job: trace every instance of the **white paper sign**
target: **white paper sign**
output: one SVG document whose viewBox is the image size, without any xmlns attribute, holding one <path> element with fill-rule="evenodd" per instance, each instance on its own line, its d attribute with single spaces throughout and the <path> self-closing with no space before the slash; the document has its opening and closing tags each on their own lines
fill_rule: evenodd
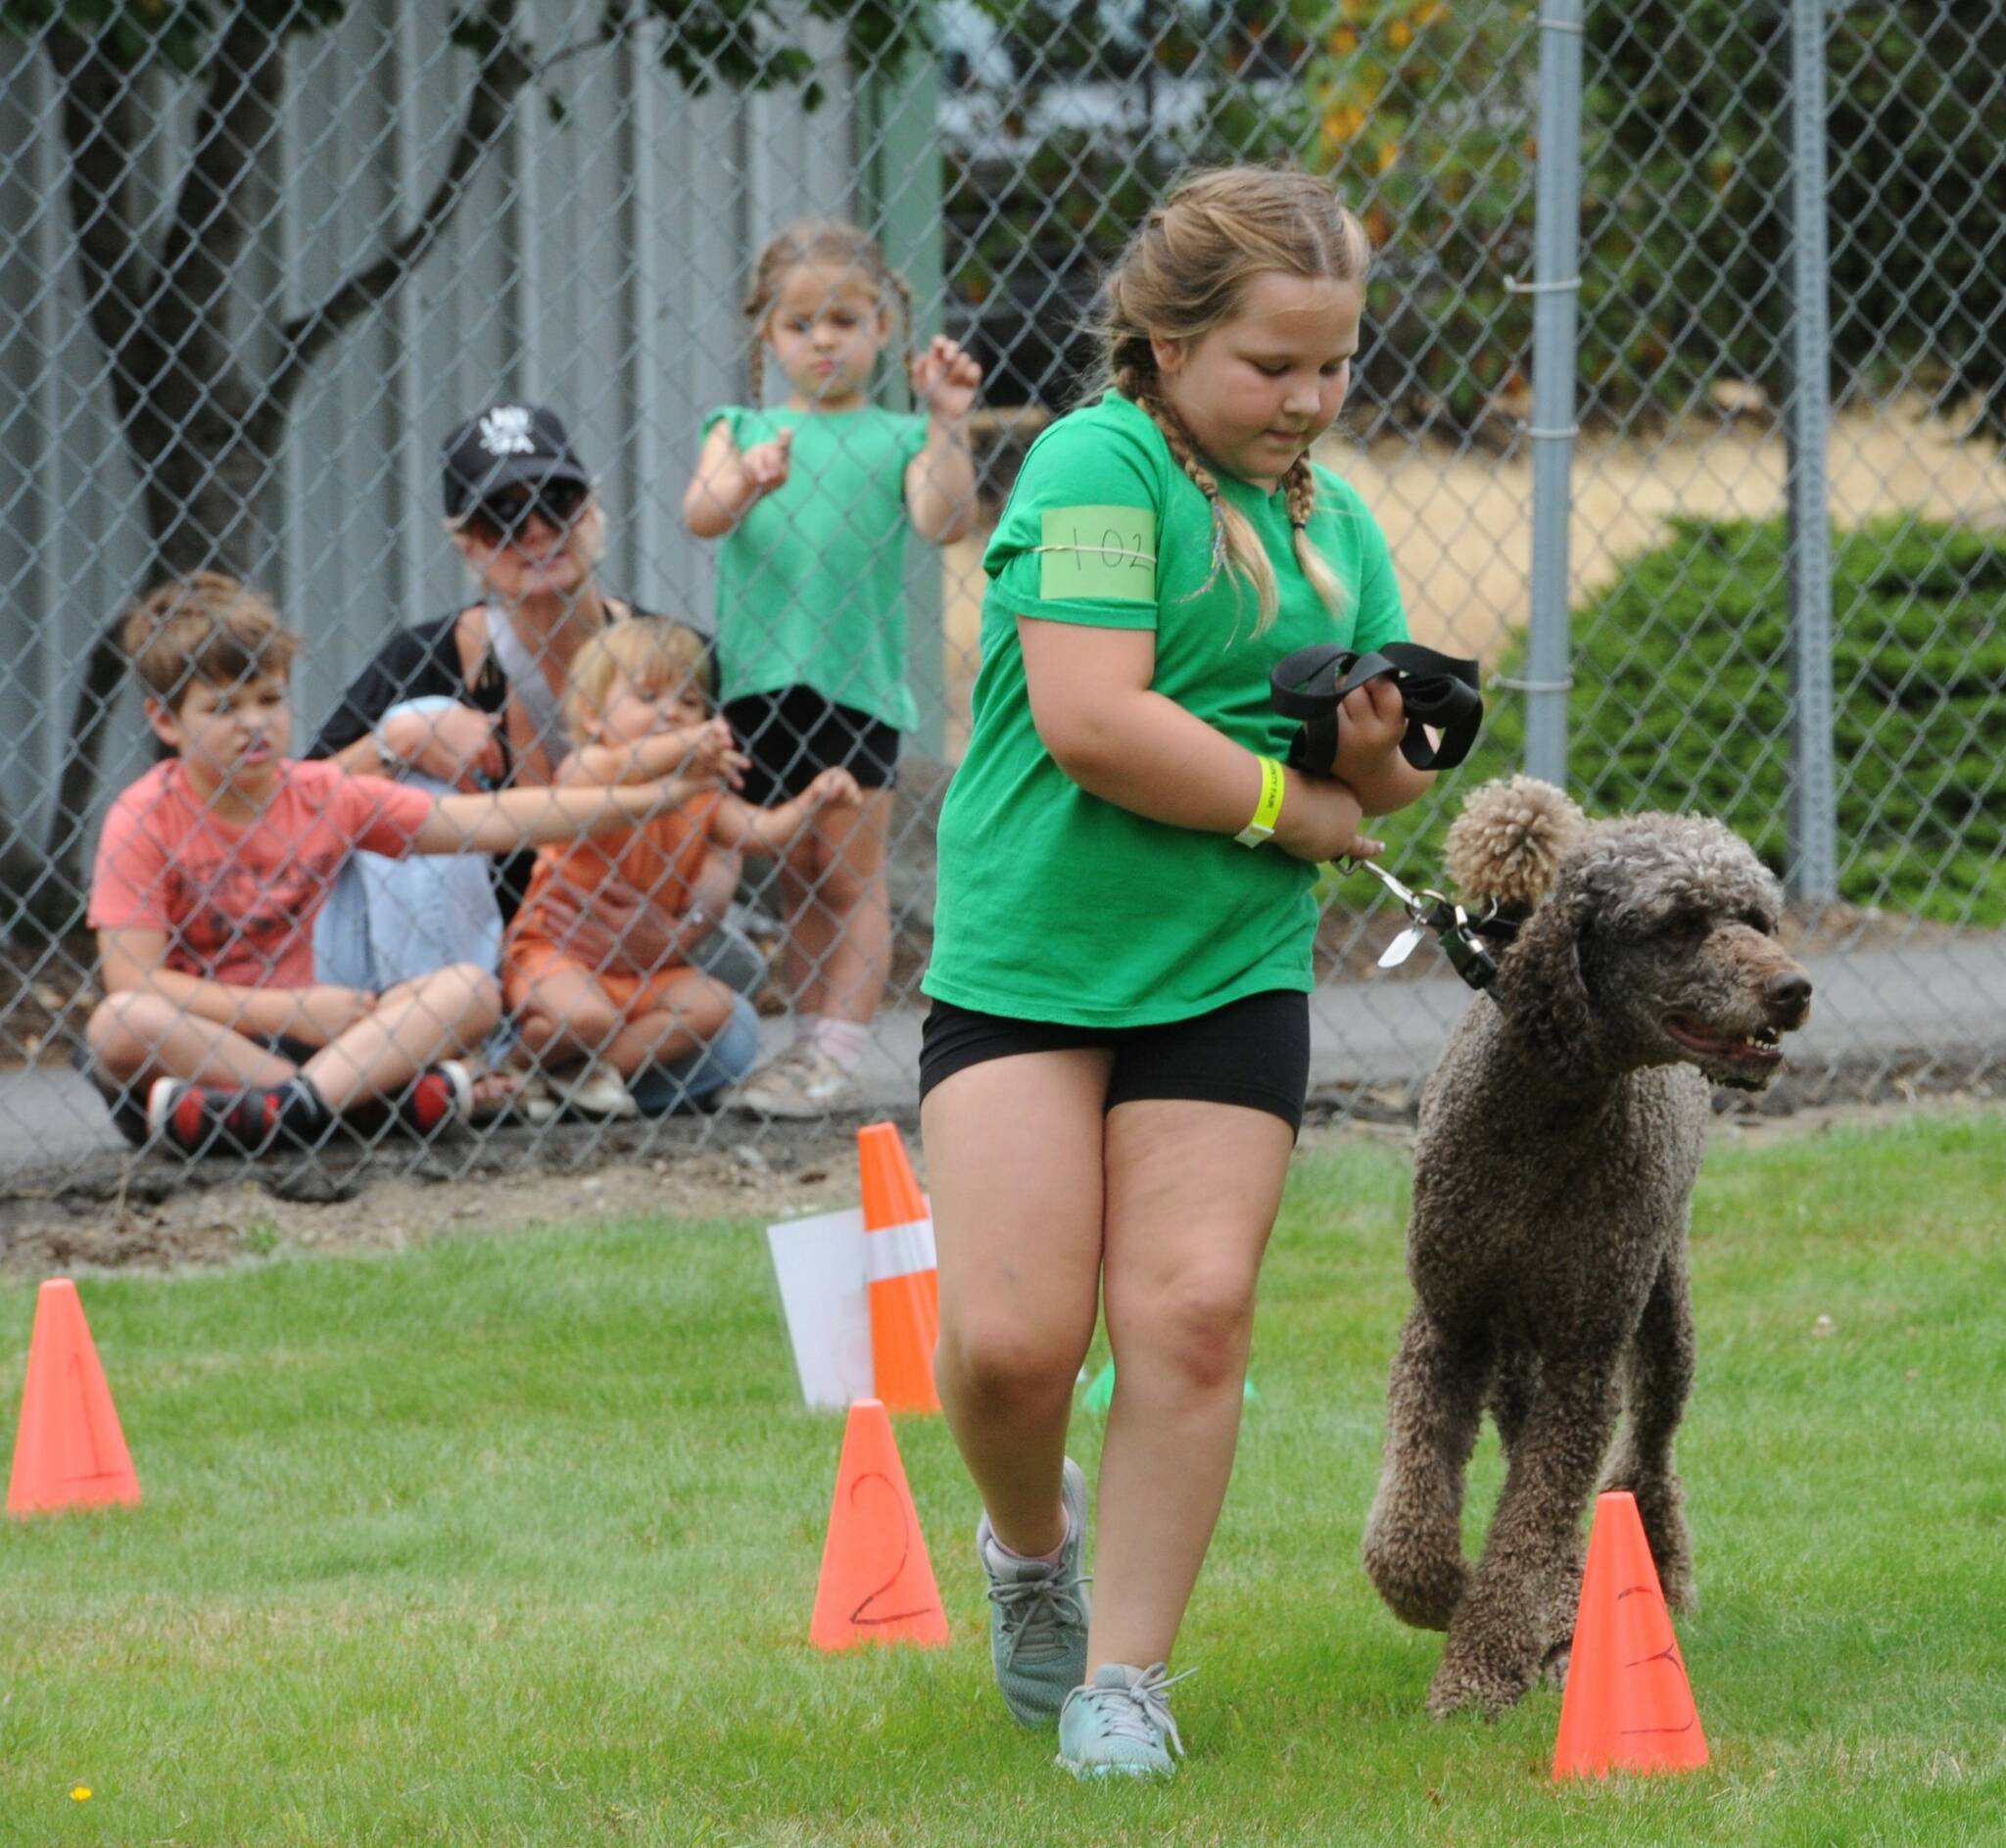
<svg viewBox="0 0 2006 1848">
<path fill-rule="evenodd" d="M 769 1226 L 767 1234 L 804 1400 L 812 1408 L 846 1410 L 853 1400 L 874 1396 L 875 1388 L 862 1210 L 853 1208 Z"/>
</svg>

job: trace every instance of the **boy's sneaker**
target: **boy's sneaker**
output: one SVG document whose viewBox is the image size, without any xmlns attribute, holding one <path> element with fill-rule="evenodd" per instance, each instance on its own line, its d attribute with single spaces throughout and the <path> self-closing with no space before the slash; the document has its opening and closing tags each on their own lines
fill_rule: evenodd
<svg viewBox="0 0 2006 1848">
<path fill-rule="evenodd" d="M 1168 1677 L 1164 1662 L 1140 1669 L 1118 1664 L 1102 1664 L 1092 1683 L 1076 1687 L 1067 1697 L 1060 1719 L 1058 1764 L 1078 1777 L 1170 1776 L 1175 1769 L 1172 1752 L 1181 1757 L 1184 1750 L 1168 1703 L 1168 1688 L 1185 1676 Z"/>
<path fill-rule="evenodd" d="M 859 1090 L 854 1075 L 811 1044 L 798 1042 L 751 1076 L 727 1102 L 731 1108 L 768 1117 L 811 1120 L 856 1105 Z"/>
<path fill-rule="evenodd" d="M 467 1122 L 471 1114 L 473 1095 L 472 1079 L 465 1066 L 450 1059 L 433 1066 L 413 1079 L 397 1101 L 396 1114 L 400 1123 L 425 1137 L 447 1134 Z"/>
<path fill-rule="evenodd" d="M 1081 1567 L 1086 1520 L 1084 1478 L 1077 1465 L 1068 1457 L 1062 1474 L 1062 1502 L 1068 1521 L 1067 1538 L 1056 1564 L 1021 1559 L 1005 1551 L 997 1541 L 985 1511 L 979 1523 L 976 1541 L 991 1603 L 991 1652 L 997 1684 L 1010 1711 L 1024 1726 L 1051 1725 L 1069 1694 L 1083 1680 L 1086 1659 L 1089 1608 Z"/>
<path fill-rule="evenodd" d="M 331 1115 L 312 1083 L 301 1076 L 269 1089 L 224 1090 L 167 1077 L 156 1080 L 149 1090 L 147 1114 L 150 1132 L 191 1159 L 208 1152 L 263 1155 L 282 1139 L 298 1147 L 312 1148 L 331 1127 Z"/>
<path fill-rule="evenodd" d="M 573 1112 L 595 1118 L 631 1118 L 640 1115 L 640 1109 L 623 1076 L 609 1066 L 595 1062 L 586 1065 L 566 1089 L 564 1103 Z"/>
</svg>

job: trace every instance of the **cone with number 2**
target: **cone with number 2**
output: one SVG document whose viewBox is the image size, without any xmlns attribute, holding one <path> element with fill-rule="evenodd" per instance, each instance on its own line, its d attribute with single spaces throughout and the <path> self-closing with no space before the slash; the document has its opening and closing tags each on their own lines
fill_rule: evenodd
<svg viewBox="0 0 2006 1848">
<path fill-rule="evenodd" d="M 1614 1491 L 1598 1498 L 1568 1671 L 1552 1772 L 1555 1780 L 1576 1777 L 1695 1769 L 1708 1762 L 1708 1749 L 1659 1581 L 1633 1495 Z"/>
<path fill-rule="evenodd" d="M 850 1406 L 810 1632 L 813 1645 L 834 1651 L 869 1642 L 909 1641 L 922 1646 L 940 1646 L 949 1640 L 948 1625 L 887 1413 L 882 1401 L 864 1398 Z"/>
</svg>

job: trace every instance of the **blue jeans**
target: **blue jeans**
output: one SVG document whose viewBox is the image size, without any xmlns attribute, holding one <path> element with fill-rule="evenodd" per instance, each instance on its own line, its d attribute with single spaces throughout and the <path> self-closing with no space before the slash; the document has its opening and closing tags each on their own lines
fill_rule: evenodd
<svg viewBox="0 0 2006 1848">
<path fill-rule="evenodd" d="M 379 992 L 451 964 L 470 961 L 493 973 L 499 971 L 503 927 L 488 856 L 477 854 L 388 857 L 358 851 L 343 866 L 315 922 L 314 944 L 317 981 Z M 693 952 L 692 963 L 739 991 L 731 1019 L 709 1046 L 636 1076 L 629 1085 L 645 1114 L 699 1108 L 702 1100 L 744 1077 L 758 1057 L 757 1016 L 744 996 L 764 984 L 767 964 L 749 938 L 730 924 L 721 924 Z M 379 723 L 404 713 L 432 713 L 457 703 L 447 696 L 429 696 L 391 707 Z M 450 785 L 407 769 L 400 780 L 434 794 L 454 793 Z"/>
</svg>

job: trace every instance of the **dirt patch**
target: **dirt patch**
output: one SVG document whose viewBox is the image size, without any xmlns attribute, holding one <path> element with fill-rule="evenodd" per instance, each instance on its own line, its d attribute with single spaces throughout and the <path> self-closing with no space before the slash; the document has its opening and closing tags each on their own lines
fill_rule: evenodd
<svg viewBox="0 0 2006 1848">
<path fill-rule="evenodd" d="M 401 1252 L 444 1236 L 482 1236 L 540 1226 L 580 1227 L 634 1217 L 770 1222 L 855 1203 L 854 1133 L 848 1124 L 769 1125 L 762 1143 L 696 1145 L 697 1126 L 677 1124 L 643 1151 L 591 1131 L 561 1132 L 535 1150 L 498 1138 L 414 1173 L 384 1174 L 360 1162 L 347 1172 L 291 1173 L 276 1163 L 248 1174 L 239 1162 L 208 1162 L 189 1167 L 138 1164 L 38 1197 L 24 1194 L 0 1203 L 0 1275 L 15 1280 L 93 1272 L 159 1272 L 261 1262 L 287 1253 Z M 1758 1099 L 1717 1094 L 1720 1139 L 1813 1134 L 1837 1124 L 1883 1123 L 1919 1111 L 1944 1114 L 1997 1103 L 2000 1087 L 1920 1067 L 1878 1077 L 1874 1103 L 1834 1087 L 1832 1073 L 1788 1073 Z M 1329 1095 L 1313 1102 L 1299 1148 L 1315 1152 L 1370 1140 L 1409 1147 L 1418 1087 L 1381 1086 Z M 915 1126 L 903 1125 L 917 1162 L 924 1163 Z"/>
<path fill-rule="evenodd" d="M 176 1165 L 155 1159 L 98 1164 L 89 1173 L 44 1187 L 19 1186 L 0 1204 L 0 1276 L 30 1277 L 80 1270 L 179 1269 L 261 1259 L 284 1250 L 400 1251 L 443 1235 L 592 1223 L 643 1215 L 770 1222 L 855 1201 L 855 1129 L 843 1123 L 762 1125 L 758 1146 L 725 1136 L 699 1147 L 702 1124 L 679 1121 L 638 1129 L 558 1128 L 534 1143 L 527 1132 L 505 1131 L 428 1154 L 414 1170 L 402 1151 L 392 1173 L 388 1160 L 325 1150 L 310 1163 L 212 1161 Z"/>
</svg>

